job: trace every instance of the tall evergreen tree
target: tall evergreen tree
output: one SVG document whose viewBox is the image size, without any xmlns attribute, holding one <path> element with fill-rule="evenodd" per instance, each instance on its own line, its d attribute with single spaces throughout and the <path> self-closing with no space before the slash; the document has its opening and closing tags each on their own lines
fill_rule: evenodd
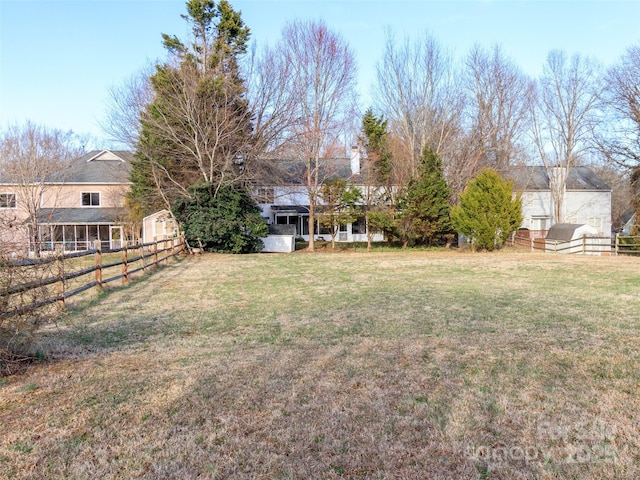
<svg viewBox="0 0 640 480">
<path fill-rule="evenodd" d="M 444 174 L 442 161 L 437 153 L 427 146 L 423 150 L 419 162 L 417 176 L 410 181 L 405 194 L 400 203 L 400 213 L 398 217 L 399 233 L 404 245 L 416 243 L 433 245 L 452 234 L 452 227 L 450 219 L 449 189 Z"/>
<path fill-rule="evenodd" d="M 364 114 L 362 122 L 362 135 L 360 139 L 367 153 L 367 166 L 365 180 L 366 185 L 363 191 L 363 199 L 365 215 L 365 220 L 367 227 L 367 250 L 371 251 L 372 232 L 378 231 L 384 233 L 390 244 L 393 238 L 395 217 L 396 213 L 392 175 L 392 155 L 388 145 L 388 122 L 383 116 L 376 117 L 370 107 Z"/>
<path fill-rule="evenodd" d="M 392 170 L 391 160 L 392 156 L 388 146 L 388 121 L 381 116 L 376 117 L 370 107 L 364 114 L 362 122 L 362 140 L 366 149 L 370 172 L 375 182 L 379 185 L 390 186 Z"/>
<path fill-rule="evenodd" d="M 245 96 L 245 86 L 239 70 L 239 58 L 246 52 L 249 30 L 227 0 L 190 0 L 186 2 L 187 14 L 181 16 L 191 25 L 191 37 L 187 43 L 174 36 L 163 34 L 163 43 L 170 56 L 169 62 L 157 66 L 150 80 L 154 93 L 154 100 L 141 117 L 142 128 L 132 169 L 132 204 L 142 205 L 144 210 L 149 211 L 164 206 L 171 209 L 178 198 L 192 198 L 190 186 L 201 183 L 213 185 L 214 195 L 222 186 L 242 182 L 251 172 L 251 158 L 252 136 L 251 115 Z"/>
</svg>

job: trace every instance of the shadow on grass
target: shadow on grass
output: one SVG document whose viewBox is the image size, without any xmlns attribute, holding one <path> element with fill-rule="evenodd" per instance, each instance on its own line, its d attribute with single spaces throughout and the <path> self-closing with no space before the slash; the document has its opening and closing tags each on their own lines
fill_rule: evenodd
<svg viewBox="0 0 640 480">
<path fill-rule="evenodd" d="M 188 269 L 189 261 L 184 258 L 174 257 L 171 263 L 146 272 L 143 276 L 134 277 L 125 285 L 109 284 L 99 291 L 94 291 L 91 296 L 71 304 L 49 325 L 40 332 L 39 341 L 43 350 L 50 359 L 80 356 L 112 350 L 117 350 L 146 342 L 150 338 L 160 334 L 166 334 L 168 328 L 173 332 L 179 330 L 176 325 L 170 325 L 160 320 L 161 312 L 156 314 L 147 307 L 153 300 L 159 281 L 169 282 L 174 278 L 184 275 L 183 270 Z"/>
</svg>

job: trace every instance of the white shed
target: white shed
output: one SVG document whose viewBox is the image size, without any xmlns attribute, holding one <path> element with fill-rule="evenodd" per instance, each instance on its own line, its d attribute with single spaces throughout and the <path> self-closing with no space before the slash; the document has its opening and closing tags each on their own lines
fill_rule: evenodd
<svg viewBox="0 0 640 480">
<path fill-rule="evenodd" d="M 607 238 L 601 237 L 597 229 L 588 225 L 582 224 L 576 224 L 563 223 L 552 225 L 546 236 L 545 242 L 547 252 L 565 253 L 575 253 L 594 254 L 599 255 L 611 250 L 611 239 Z"/>
</svg>

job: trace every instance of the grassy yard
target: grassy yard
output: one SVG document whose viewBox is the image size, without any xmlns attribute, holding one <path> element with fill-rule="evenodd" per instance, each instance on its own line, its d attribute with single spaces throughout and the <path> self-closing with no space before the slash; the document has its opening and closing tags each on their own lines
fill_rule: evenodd
<svg viewBox="0 0 640 480">
<path fill-rule="evenodd" d="M 0 379 L 0 478 L 94 478 L 411 479 L 640 479 L 640 259 L 529 254 L 397 253 L 343 253 L 232 256 L 210 255 L 183 258 L 126 287 L 109 290 L 76 307 L 45 332 L 43 343 L 56 360 L 32 366 L 20 375 Z"/>
</svg>

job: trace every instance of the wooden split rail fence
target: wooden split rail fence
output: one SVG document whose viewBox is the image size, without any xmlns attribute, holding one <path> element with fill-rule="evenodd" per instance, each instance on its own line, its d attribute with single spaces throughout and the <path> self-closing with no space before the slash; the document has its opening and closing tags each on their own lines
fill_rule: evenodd
<svg viewBox="0 0 640 480">
<path fill-rule="evenodd" d="M 617 234 L 612 237 L 598 237 L 586 236 L 573 240 L 564 242 L 547 240 L 543 237 L 526 236 L 515 234 L 511 239 L 511 245 L 528 248 L 532 251 L 540 251 L 551 253 L 587 254 L 596 255 L 640 255 L 640 236 L 625 236 Z"/>
<path fill-rule="evenodd" d="M 180 236 L 150 243 L 127 246 L 115 249 L 103 250 L 99 240 L 94 241 L 93 249 L 79 252 L 66 253 L 60 252 L 40 258 L 8 261 L 1 266 L 6 270 L 5 278 L 19 278 L 26 281 L 14 284 L 6 280 L 0 286 L 0 304 L 5 311 L 0 311 L 0 318 L 24 314 L 52 304 L 63 307 L 67 299 L 95 287 L 101 289 L 105 284 L 120 280 L 124 285 L 136 272 L 144 272 L 157 266 L 184 251 L 184 241 Z M 32 269 L 33 275 L 12 275 L 7 272 L 11 269 Z M 119 267 L 119 271 L 116 275 L 106 276 L 115 269 Z M 87 282 L 86 277 L 92 274 L 93 278 Z M 26 295 L 37 290 L 38 294 Z M 28 302 L 23 301 L 25 297 L 31 298 Z"/>
</svg>

